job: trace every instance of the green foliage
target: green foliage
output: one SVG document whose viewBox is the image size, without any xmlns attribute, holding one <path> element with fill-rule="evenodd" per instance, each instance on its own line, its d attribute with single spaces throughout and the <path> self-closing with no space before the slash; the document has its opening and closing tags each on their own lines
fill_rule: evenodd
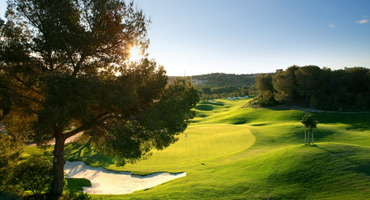
<svg viewBox="0 0 370 200">
<path fill-rule="evenodd" d="M 315 128 L 316 128 L 317 124 L 317 120 L 315 119 L 314 118 L 311 114 L 305 114 L 302 119 L 301 123 L 304 124 L 305 127 L 310 129 Z"/>
<path fill-rule="evenodd" d="M 295 105 L 315 108 L 327 110 L 357 110 L 369 110 L 370 94 L 370 70 L 362 67 L 346 68 L 343 70 L 338 70 L 332 71 L 327 68 L 320 69 L 319 67 L 310 65 L 302 67 L 294 66 L 287 68 L 285 71 L 281 70 L 277 70 L 275 75 L 272 78 L 272 82 L 270 82 L 270 78 L 260 76 L 256 78 L 256 88 L 258 91 L 258 99 L 256 99 L 256 104 L 267 106 L 272 104 L 265 102 L 270 102 L 271 96 L 278 102 L 290 105 Z"/>
<path fill-rule="evenodd" d="M 272 82 L 272 75 L 268 74 L 261 74 L 256 77 L 256 84 L 255 86 L 258 91 L 258 95 L 255 99 L 255 100 L 254 104 L 258 104 L 259 105 L 269 107 L 267 106 L 272 106 L 277 104 L 276 100 L 274 98 L 274 88 Z"/>
<path fill-rule="evenodd" d="M 289 67 L 286 71 L 281 70 L 277 70 L 275 74 L 272 79 L 273 86 L 276 91 L 274 95 L 274 98 L 279 102 L 288 102 L 292 100 L 294 98 L 295 94 L 295 75 L 295 71 L 299 68 L 296 66 L 291 66 L 293 67 Z"/>
<path fill-rule="evenodd" d="M 241 87 L 231 86 L 222 86 L 224 87 L 213 86 L 197 85 L 197 87 L 200 91 L 200 98 L 203 100 L 219 99 L 220 98 L 232 97 L 247 96 L 249 92 L 249 89 L 245 86 Z"/>
<path fill-rule="evenodd" d="M 63 195 L 64 196 L 59 199 L 64 200 L 91 200 L 91 196 L 90 196 L 86 193 L 76 193 L 73 191 L 68 191 Z"/>
<path fill-rule="evenodd" d="M 13 138 L 6 134 L 2 133 L 0 133 L 0 193 L 7 190 L 11 190 L 14 185 L 11 182 L 12 177 L 14 176 L 14 172 L 21 153 L 22 151 L 21 147 L 15 142 Z M 6 194 L 5 192 L 4 195 Z"/>
<path fill-rule="evenodd" d="M 49 190 L 52 183 L 53 177 L 53 168 L 52 163 L 49 159 L 51 158 L 49 157 L 35 156 L 31 156 L 27 158 L 27 160 L 22 162 L 17 166 L 16 171 L 14 177 L 16 183 L 20 185 L 24 192 L 25 191 L 30 190 L 34 195 L 39 196 L 44 192 Z"/>
<path fill-rule="evenodd" d="M 215 73 L 212 73 L 208 74 L 200 75 L 196 75 L 189 77 L 188 75 L 187 80 L 193 79 L 192 80 L 195 85 L 201 85 L 209 87 L 216 86 L 214 87 L 234 86 L 239 88 L 245 86 L 249 87 L 255 84 L 255 80 L 256 74 L 235 74 Z M 169 77 L 171 81 L 172 80 L 180 77 Z"/>
</svg>

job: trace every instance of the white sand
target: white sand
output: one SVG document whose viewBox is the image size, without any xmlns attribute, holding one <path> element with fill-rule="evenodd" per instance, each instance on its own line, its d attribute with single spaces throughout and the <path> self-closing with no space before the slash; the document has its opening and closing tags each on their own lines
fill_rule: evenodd
<svg viewBox="0 0 370 200">
<path fill-rule="evenodd" d="M 84 187 L 84 192 L 92 194 L 126 194 L 131 193 L 135 191 L 154 187 L 165 182 L 178 178 L 186 176 L 186 172 L 174 174 L 166 173 L 155 173 L 150 175 L 144 176 L 133 175 L 129 172 L 118 172 L 107 170 L 103 168 L 99 167 L 93 167 L 86 165 L 83 161 L 69 162 L 67 161 L 65 165 L 65 171 L 67 175 L 67 178 L 84 178 L 90 180 L 92 185 L 91 187 Z"/>
</svg>

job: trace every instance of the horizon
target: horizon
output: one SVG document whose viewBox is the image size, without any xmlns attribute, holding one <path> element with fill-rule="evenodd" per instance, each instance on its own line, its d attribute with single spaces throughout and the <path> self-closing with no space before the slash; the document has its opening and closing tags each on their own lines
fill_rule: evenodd
<svg viewBox="0 0 370 200">
<path fill-rule="evenodd" d="M 370 1 L 362 0 L 330 0 L 326 1 L 314 0 L 305 0 L 299 1 L 289 0 L 239 1 L 213 1 L 209 0 L 197 1 L 191 0 L 185 2 L 181 1 L 159 0 L 154 2 L 149 0 L 135 0 L 135 4 L 138 9 L 142 9 L 144 13 L 153 22 L 149 25 L 148 36 L 151 43 L 148 50 L 150 58 L 155 59 L 158 64 L 163 65 L 169 76 L 190 76 L 214 73 L 239 74 L 273 73 L 278 69 L 285 69 L 293 65 L 303 66 L 310 65 L 329 68 L 333 70 L 349 67 L 361 67 L 370 68 L 370 20 Z M 3 20 L 6 7 L 6 1 L 0 1 L 0 15 Z"/>
</svg>

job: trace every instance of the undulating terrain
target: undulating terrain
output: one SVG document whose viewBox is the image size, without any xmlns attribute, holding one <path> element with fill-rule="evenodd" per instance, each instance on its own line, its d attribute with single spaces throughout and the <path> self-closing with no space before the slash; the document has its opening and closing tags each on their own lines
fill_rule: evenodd
<svg viewBox="0 0 370 200">
<path fill-rule="evenodd" d="M 66 156 L 68 160 L 82 160 L 91 165 L 119 171 L 131 171 L 137 174 L 148 174 L 161 171 L 176 172 L 188 172 L 186 177 L 174 180 L 144 191 L 139 191 L 126 195 L 93 195 L 93 199 L 235 199 L 369 199 L 370 195 L 370 113 L 313 112 L 314 116 L 319 122 L 315 132 L 315 145 L 304 145 L 304 137 L 303 126 L 300 122 L 305 112 L 301 110 L 254 108 L 241 108 L 248 100 L 218 100 L 198 103 L 197 109 L 197 116 L 183 134 L 179 135 L 179 141 L 162 151 L 154 151 L 151 157 L 133 164 L 128 164 L 124 167 L 116 167 L 114 158 L 110 158 L 96 152 L 87 144 L 70 143 L 66 146 Z"/>
</svg>

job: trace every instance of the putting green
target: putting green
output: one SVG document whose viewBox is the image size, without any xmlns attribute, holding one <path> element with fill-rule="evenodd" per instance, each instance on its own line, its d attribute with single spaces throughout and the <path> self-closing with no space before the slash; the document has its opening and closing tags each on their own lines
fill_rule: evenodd
<svg viewBox="0 0 370 200">
<path fill-rule="evenodd" d="M 213 159 L 222 157 L 244 151 L 253 145 L 255 141 L 255 137 L 251 133 L 248 128 L 242 126 L 238 126 L 226 124 L 218 124 L 216 125 L 208 125 L 190 126 L 183 134 L 179 135 L 179 141 L 178 141 L 162 151 L 154 151 L 152 156 L 149 159 L 138 162 L 135 164 L 129 164 L 124 167 L 125 170 L 136 171 L 138 170 L 149 171 L 187 170 L 186 166 L 191 165 L 206 165 L 206 162 Z"/>
</svg>

